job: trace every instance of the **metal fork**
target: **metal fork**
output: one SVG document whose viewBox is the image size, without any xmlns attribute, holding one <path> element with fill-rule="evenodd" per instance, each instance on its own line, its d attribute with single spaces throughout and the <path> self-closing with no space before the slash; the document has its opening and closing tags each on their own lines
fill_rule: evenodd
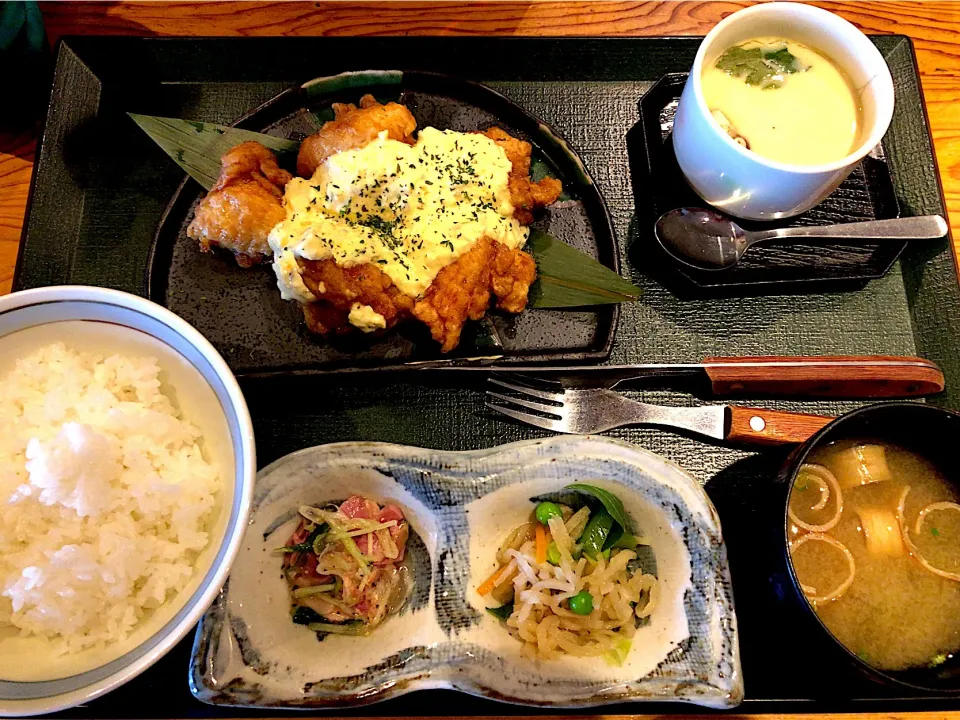
<svg viewBox="0 0 960 720">
<path fill-rule="evenodd" d="M 611 390 L 601 388 L 549 390 L 521 385 L 492 376 L 487 382 L 515 393 L 510 395 L 488 389 L 486 393 L 487 407 L 522 422 L 545 429 L 563 433 L 592 434 L 629 425 L 658 426 L 688 431 L 712 439 L 746 444 L 777 445 L 802 443 L 831 421 L 831 417 L 728 405 L 714 405 L 690 407 L 671 407 L 638 402 Z M 533 410 L 535 414 L 518 408 Z"/>
</svg>

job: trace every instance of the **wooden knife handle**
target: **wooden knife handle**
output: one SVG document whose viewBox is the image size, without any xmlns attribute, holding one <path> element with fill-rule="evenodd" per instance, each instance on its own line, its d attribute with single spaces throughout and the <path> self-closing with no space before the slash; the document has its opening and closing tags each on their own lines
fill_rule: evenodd
<svg viewBox="0 0 960 720">
<path fill-rule="evenodd" d="M 715 396 L 809 396 L 843 398 L 917 397 L 938 393 L 944 389 L 945 382 L 943 374 L 937 365 L 924 359 L 912 357 L 862 356 L 786 357 L 770 356 L 737 358 L 731 357 L 707 358 L 703 363 Z"/>
<path fill-rule="evenodd" d="M 729 442 L 756 445 L 774 445 L 797 444 L 805 441 L 835 418 L 830 417 L 781 411 L 735 406 L 730 405 L 728 409 L 728 427 L 725 439 Z"/>
</svg>

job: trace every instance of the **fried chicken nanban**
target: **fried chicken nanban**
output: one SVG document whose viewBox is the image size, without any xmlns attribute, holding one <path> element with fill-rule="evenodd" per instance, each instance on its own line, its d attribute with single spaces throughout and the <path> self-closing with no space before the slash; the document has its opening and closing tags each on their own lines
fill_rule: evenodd
<svg viewBox="0 0 960 720">
<path fill-rule="evenodd" d="M 476 149 L 467 155 L 462 140 L 445 169 L 441 184 L 448 182 L 461 203 L 472 203 L 474 225 L 478 212 L 497 213 L 495 196 L 477 198 L 477 192 L 490 192 L 491 185 L 477 185 L 480 172 L 499 172 L 499 196 L 507 209 L 505 189 L 514 212 L 504 209 L 500 225 L 485 226 L 478 239 L 452 262 L 440 268 L 424 292 L 402 291 L 403 278 L 391 278 L 392 266 L 368 262 L 350 267 L 339 266 L 334 258 L 311 260 L 302 255 L 289 257 L 285 272 L 299 273 L 304 293 L 298 295 L 309 331 L 327 336 L 351 331 L 358 327 L 368 332 L 389 329 L 405 320 L 416 319 L 425 324 L 446 353 L 457 347 L 465 321 L 481 319 L 492 305 L 511 313 L 521 313 L 527 305 L 529 288 L 537 276 L 534 258 L 491 230 L 531 224 L 534 211 L 556 201 L 562 190 L 560 181 L 549 177 L 534 183 L 530 177 L 532 145 L 495 127 L 480 133 L 502 149 L 509 166 L 495 149 Z M 297 180 L 283 193 L 292 176 L 278 166 L 274 153 L 256 142 L 244 142 L 223 155 L 220 179 L 198 206 L 187 232 L 206 251 L 218 246 L 233 252 L 239 265 L 248 267 L 284 251 L 282 243 L 272 249 L 268 238 L 283 222 L 296 220 L 296 205 L 304 180 Z M 355 104 L 333 104 L 335 118 L 302 142 L 297 160 L 297 174 L 309 179 L 328 158 L 342 152 L 365 148 L 386 130 L 388 140 L 419 147 L 413 136 L 417 123 L 408 108 L 393 102 L 382 105 L 368 94 Z M 381 214 L 379 193 L 338 214 L 350 221 L 344 232 L 356 234 L 356 228 L 372 228 L 370 238 L 387 238 L 387 247 L 400 248 L 393 234 L 396 217 Z M 384 209 L 415 202 L 410 187 L 397 196 L 384 195 Z M 364 186 L 366 192 L 387 193 L 379 183 Z M 292 226 L 288 232 L 303 232 L 302 226 Z M 487 166 L 473 166 L 482 157 Z M 421 212 L 409 212 L 419 222 Z M 309 212 L 327 212 L 310 207 Z"/>
<path fill-rule="evenodd" d="M 392 102 L 382 105 L 371 95 L 365 95 L 360 99 L 359 108 L 352 104 L 333 103 L 335 119 L 325 123 L 319 131 L 302 141 L 297 160 L 297 171 L 300 176 L 307 178 L 311 177 L 319 165 L 330 156 L 341 151 L 360 148 L 378 136 L 379 132 L 386 131 L 390 139 L 410 144 L 414 142 L 412 135 L 417 126 L 413 116 L 405 106 Z"/>
<path fill-rule="evenodd" d="M 269 231 L 286 216 L 282 204 L 283 188 L 292 177 L 290 173 L 280 168 L 273 153 L 261 144 L 249 140 L 233 148 L 221 158 L 222 167 L 219 179 L 205 198 L 201 200 L 187 231 L 188 236 L 199 241 L 202 249 L 209 252 L 212 247 L 219 247 L 233 252 L 239 265 L 245 268 L 270 259 L 273 254 L 268 242 Z"/>
<path fill-rule="evenodd" d="M 350 309 L 366 305 L 383 318 L 382 329 L 389 329 L 404 320 L 414 318 L 426 324 L 445 353 L 457 347 L 465 321 L 481 319 L 493 303 L 506 312 L 521 313 L 526 307 L 529 289 L 536 277 L 536 263 L 529 254 L 487 237 L 481 237 L 471 249 L 439 271 L 422 297 L 414 298 L 401 292 L 380 268 L 369 263 L 343 269 L 331 259 L 317 261 L 298 259 L 303 281 L 316 300 L 303 305 L 306 322 L 311 331 L 326 335 L 350 332 Z M 551 177 L 534 183 L 529 177 L 532 146 L 497 127 L 480 133 L 500 146 L 511 164 L 508 187 L 514 218 L 522 224 L 532 223 L 534 211 L 555 201 L 562 190 L 561 182 Z M 387 106 L 379 106 L 368 96 L 361 100 L 361 108 L 339 106 L 336 120 L 329 123 L 316 135 L 308 153 L 311 161 L 322 162 L 329 154 L 363 144 L 364 132 L 372 139 L 384 127 Z M 404 142 L 409 142 L 414 123 L 412 117 L 402 131 Z M 301 174 L 316 168 L 300 165 Z M 341 123 L 352 123 L 346 131 Z"/>
</svg>

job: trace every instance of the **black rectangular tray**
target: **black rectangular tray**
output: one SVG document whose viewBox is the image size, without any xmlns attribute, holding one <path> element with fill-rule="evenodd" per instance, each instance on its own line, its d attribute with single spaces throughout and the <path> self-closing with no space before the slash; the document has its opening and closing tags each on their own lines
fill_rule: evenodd
<svg viewBox="0 0 960 720">
<path fill-rule="evenodd" d="M 697 361 L 703 357 L 745 354 L 901 354 L 927 357 L 943 367 L 949 390 L 929 402 L 960 410 L 960 292 L 949 239 L 907 248 L 889 273 L 855 291 L 683 301 L 648 275 L 644 252 L 629 252 L 641 231 L 636 222 L 648 209 L 635 207 L 628 169 L 625 135 L 638 119 L 637 100 L 664 74 L 686 71 L 694 58 L 699 38 L 630 39 L 418 38 L 143 39 L 86 37 L 65 39 L 60 48 L 52 100 L 42 138 L 14 289 L 64 283 L 97 284 L 141 294 L 147 254 L 161 214 L 183 176 L 173 163 L 145 161 L 157 156 L 149 138 L 132 135 L 122 147 L 110 140 L 123 125 L 122 107 L 150 96 L 165 114 L 228 123 L 295 82 L 352 69 L 395 67 L 398 57 L 410 68 L 457 73 L 491 85 L 563 132 L 583 158 L 608 203 L 617 234 L 624 274 L 645 289 L 639 303 L 623 306 L 610 363 Z M 684 467 L 705 484 L 719 509 L 728 544 L 740 630 L 746 697 L 743 711 L 934 710 L 957 706 L 957 699 L 906 696 L 869 684 L 842 665 L 813 671 L 808 659 L 820 650 L 812 638 L 797 638 L 769 580 L 764 528 L 783 519 L 764 503 L 770 479 L 784 457 L 782 452 L 753 453 L 705 444 L 651 429 L 630 428 L 609 433 L 661 454 Z M 539 430 L 503 421 L 486 411 L 473 374 L 446 375 L 427 371 L 349 378 L 261 378 L 242 381 L 253 418 L 261 466 L 303 447 L 342 440 L 378 440 L 443 449 L 472 449 L 545 435 Z M 911 42 L 903 36 L 874 38 L 894 73 L 898 106 L 884 143 L 902 216 L 945 212 Z M 191 697 L 186 680 L 192 638 L 187 638 L 154 667 L 124 687 L 88 705 L 61 714 L 65 717 L 261 717 L 267 712 L 208 707 Z M 541 711 L 432 690 L 350 712 L 357 716 L 537 714 Z M 858 402 L 768 403 L 773 407 L 839 414 Z M 590 713 L 689 712 L 690 706 L 613 705 Z M 653 390 L 634 393 L 649 401 L 682 404 L 695 402 L 687 395 Z"/>
</svg>

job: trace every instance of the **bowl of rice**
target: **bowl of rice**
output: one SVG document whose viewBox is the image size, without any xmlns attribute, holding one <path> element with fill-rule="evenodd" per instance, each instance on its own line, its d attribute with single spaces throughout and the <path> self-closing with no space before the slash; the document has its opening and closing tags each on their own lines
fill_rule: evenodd
<svg viewBox="0 0 960 720">
<path fill-rule="evenodd" d="M 243 395 L 223 359 L 197 331 L 173 313 L 142 298 L 103 288 L 68 286 L 31 290 L 0 297 L 0 715 L 33 715 L 63 709 L 96 698 L 143 672 L 189 632 L 220 590 L 238 550 L 248 518 L 256 469 L 253 429 Z"/>
</svg>

